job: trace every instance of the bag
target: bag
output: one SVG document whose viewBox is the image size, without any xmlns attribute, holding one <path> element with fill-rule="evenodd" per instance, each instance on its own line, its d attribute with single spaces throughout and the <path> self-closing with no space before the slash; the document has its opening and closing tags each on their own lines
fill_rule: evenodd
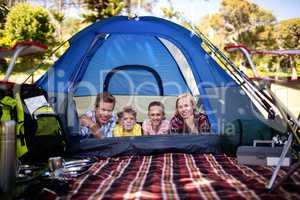
<svg viewBox="0 0 300 200">
<path fill-rule="evenodd" d="M 222 139 L 221 147 L 223 152 L 227 154 L 232 156 L 236 155 L 237 148 L 240 146 L 250 146 L 252 145 L 254 140 L 271 140 L 273 136 L 274 136 L 279 133 L 278 132 L 257 119 L 238 119 L 234 121 L 226 124 L 225 125 L 221 134 L 221 141 Z"/>
<path fill-rule="evenodd" d="M 14 95 L 14 91 L 16 84 L 15 84 L 8 82 L 0 82 L 0 117 L 1 121 L 13 120 L 16 121 L 16 136 L 17 156 L 18 158 L 25 154 L 28 150 L 27 149 L 25 140 L 24 135 L 24 131 L 23 123 L 24 119 L 23 106 L 21 102 L 20 104 L 19 94 L 16 90 Z"/>
<path fill-rule="evenodd" d="M 53 156 L 61 156 L 65 151 L 66 144 L 65 139 L 65 135 L 62 130 L 60 121 L 57 115 L 47 101 L 47 94 L 43 89 L 39 88 L 34 85 L 29 85 L 25 84 L 21 86 L 21 90 L 20 94 L 24 107 L 24 128 L 25 138 L 28 150 L 28 155 L 26 155 L 26 159 L 45 160 Z"/>
</svg>

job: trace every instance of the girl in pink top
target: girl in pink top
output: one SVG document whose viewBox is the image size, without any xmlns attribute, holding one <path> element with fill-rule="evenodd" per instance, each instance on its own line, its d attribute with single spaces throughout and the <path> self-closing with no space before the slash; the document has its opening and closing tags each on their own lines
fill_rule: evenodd
<svg viewBox="0 0 300 200">
<path fill-rule="evenodd" d="M 155 101 L 154 101 L 150 103 L 148 107 L 148 115 L 149 119 L 147 119 L 143 122 L 142 126 L 144 135 L 151 135 L 168 134 L 169 132 L 170 127 L 169 126 L 169 121 L 165 119 L 164 106 L 161 102 Z"/>
</svg>

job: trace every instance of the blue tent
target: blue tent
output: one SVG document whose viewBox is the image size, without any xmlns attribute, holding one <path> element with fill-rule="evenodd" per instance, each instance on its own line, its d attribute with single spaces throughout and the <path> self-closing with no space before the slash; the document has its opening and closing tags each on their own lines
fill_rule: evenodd
<svg viewBox="0 0 300 200">
<path fill-rule="evenodd" d="M 124 16 L 116 16 L 93 24 L 78 33 L 69 40 L 70 47 L 47 73 L 38 80 L 37 84 L 47 91 L 53 104 L 65 123 L 70 135 L 75 135 L 78 130 L 78 120 L 74 102 L 69 100 L 75 97 L 93 96 L 102 91 L 108 91 L 115 95 L 156 96 L 176 96 L 184 92 L 189 92 L 199 97 L 199 102 L 208 116 L 211 124 L 213 133 L 220 134 L 224 128 L 225 123 L 239 119 L 257 119 L 257 109 L 248 96 L 234 78 L 226 72 L 221 64 L 216 62 L 214 57 L 204 49 L 202 39 L 183 27 L 167 20 L 154 17 L 142 17 L 131 19 Z"/>
</svg>

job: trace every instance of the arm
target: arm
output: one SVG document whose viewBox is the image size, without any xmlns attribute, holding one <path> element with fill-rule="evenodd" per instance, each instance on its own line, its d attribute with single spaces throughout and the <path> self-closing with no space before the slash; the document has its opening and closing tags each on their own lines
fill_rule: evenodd
<svg viewBox="0 0 300 200">
<path fill-rule="evenodd" d="M 145 120 L 142 125 L 143 133 L 143 135 L 150 135 L 148 131 L 148 127 L 147 120 Z"/>
<path fill-rule="evenodd" d="M 178 116 L 176 115 L 172 117 L 170 121 L 170 133 L 182 133 L 183 131 L 183 123 L 184 123 L 182 119 Z"/>
<path fill-rule="evenodd" d="M 93 122 L 91 118 L 85 115 L 82 115 L 80 118 L 80 125 L 86 127 L 90 130 L 92 134 L 95 138 L 99 139 L 103 138 L 103 134 L 101 133 L 99 125 L 97 123 Z"/>
<path fill-rule="evenodd" d="M 210 132 L 210 125 L 207 115 L 206 115 L 202 113 L 200 113 L 199 120 L 199 125 L 198 130 L 199 128 L 200 133 L 203 132 L 208 132 L 206 133 Z"/>
<path fill-rule="evenodd" d="M 198 129 L 197 125 L 195 124 L 194 117 L 190 117 L 190 118 L 184 120 L 185 123 L 188 127 L 191 133 L 197 133 L 199 132 Z"/>
</svg>

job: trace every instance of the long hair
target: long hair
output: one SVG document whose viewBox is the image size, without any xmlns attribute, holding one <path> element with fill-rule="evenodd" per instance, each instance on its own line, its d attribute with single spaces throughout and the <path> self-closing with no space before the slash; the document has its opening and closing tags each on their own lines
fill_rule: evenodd
<svg viewBox="0 0 300 200">
<path fill-rule="evenodd" d="M 180 99 L 187 98 L 189 99 L 192 105 L 194 113 L 196 112 L 196 102 L 194 98 L 191 94 L 187 93 L 182 93 L 184 94 L 179 95 L 176 100 L 175 115 L 179 116 L 177 115 L 179 115 L 178 110 L 178 103 Z"/>
</svg>

